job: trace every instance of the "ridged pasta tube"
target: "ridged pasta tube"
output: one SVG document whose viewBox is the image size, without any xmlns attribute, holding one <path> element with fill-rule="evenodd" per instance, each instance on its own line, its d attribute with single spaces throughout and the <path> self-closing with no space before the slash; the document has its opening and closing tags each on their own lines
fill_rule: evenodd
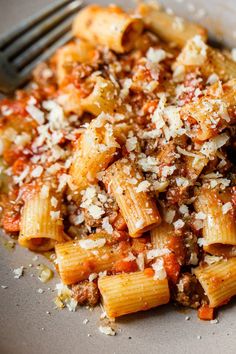
<svg viewBox="0 0 236 354">
<path fill-rule="evenodd" d="M 112 318 L 135 312 L 142 311 L 168 303 L 170 298 L 168 282 L 166 278 L 162 280 L 154 280 L 153 276 L 148 274 L 144 271 L 136 272 L 137 273 L 122 274 L 111 276 L 107 276 L 99 279 L 98 286 L 102 296 L 103 305 L 107 315 Z"/>
<path fill-rule="evenodd" d="M 41 252 L 53 249 L 56 243 L 64 242 L 63 222 L 61 217 L 60 200 L 53 190 L 45 185 L 43 187 L 35 190 L 27 199 L 23 208 L 20 223 L 20 232 L 18 241 L 21 246 L 29 248 L 31 250 Z M 43 188 L 45 187 L 46 193 Z M 54 203 L 52 200 L 54 197 Z"/>
<path fill-rule="evenodd" d="M 123 10 L 116 6 L 102 7 L 98 5 L 90 5 L 79 12 L 73 23 L 73 34 L 77 37 L 84 39 L 94 45 L 98 45 L 99 44 L 113 50 L 118 53 L 127 52 L 133 48 L 136 40 L 142 32 L 143 28 L 143 24 L 141 19 L 133 17 L 125 13 Z"/>
<path fill-rule="evenodd" d="M 139 237 L 145 232 L 152 229 L 161 222 L 161 218 L 157 208 L 155 200 L 151 197 L 147 191 L 137 188 L 144 180 L 142 174 L 132 162 L 125 158 L 123 158 L 112 164 L 107 170 L 105 179 L 115 198 L 128 227 L 129 233 L 131 237 Z"/>
<path fill-rule="evenodd" d="M 200 35 L 205 41 L 207 38 L 207 31 L 201 26 L 178 17 L 171 15 L 167 14 L 166 12 L 162 11 L 155 6 L 149 4 L 141 3 L 138 7 L 136 11 L 142 18 L 147 28 L 154 32 L 156 34 L 162 39 L 167 42 L 171 42 L 176 43 L 179 47 L 183 47 L 187 41 L 195 35 Z"/>
<path fill-rule="evenodd" d="M 217 307 L 222 305 L 228 302 L 230 298 L 236 295 L 236 258 L 229 259 L 225 259 L 211 265 L 207 266 L 201 266 L 194 269 L 194 273 L 204 290 L 209 300 L 210 307 Z"/>
</svg>

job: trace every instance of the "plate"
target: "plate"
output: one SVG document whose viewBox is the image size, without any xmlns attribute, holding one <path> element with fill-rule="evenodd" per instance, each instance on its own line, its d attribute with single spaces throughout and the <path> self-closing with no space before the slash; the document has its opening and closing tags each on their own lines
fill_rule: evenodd
<svg viewBox="0 0 236 354">
<path fill-rule="evenodd" d="M 181 312 L 175 307 L 171 305 L 164 306 L 145 312 L 124 317 L 116 321 L 117 333 L 116 337 L 109 337 L 100 333 L 98 329 L 101 310 L 97 308 L 92 311 L 80 307 L 74 314 L 66 309 L 61 310 L 55 309 L 53 301 L 55 294 L 53 290 L 59 281 L 59 277 L 55 274 L 53 280 L 46 284 L 42 284 L 38 279 L 36 266 L 41 263 L 52 267 L 45 257 L 40 256 L 36 259 L 35 254 L 16 245 L 13 250 L 6 245 L 7 237 L 0 235 L 0 352 L 4 354 L 76 354 L 138 354 L 149 353 L 196 354 L 207 353 L 210 349 L 216 354 L 224 352 L 228 354 L 235 353 L 236 341 L 236 301 L 232 301 L 229 305 L 220 309 L 218 318 L 220 323 L 214 324 L 197 320 L 196 311 L 187 310 Z M 206 25 L 217 38 L 223 40 L 227 45 L 236 46 L 236 26 L 234 34 L 233 25 L 235 21 L 236 9 L 234 0 L 227 1 L 212 0 L 207 2 L 200 0 L 191 1 L 181 0 L 170 1 L 166 0 L 165 4 L 178 14 L 200 22 Z M 20 0 L 1 0 L 0 25 L 0 33 L 5 32 L 17 23 L 33 13 L 49 2 L 48 0 Z M 13 270 L 20 267 L 24 266 L 24 275 L 19 279 L 14 278 Z M 128 4 L 132 7 L 132 1 L 112 1 L 118 4 Z M 97 1 L 101 3 L 108 3 L 108 1 Z"/>
</svg>

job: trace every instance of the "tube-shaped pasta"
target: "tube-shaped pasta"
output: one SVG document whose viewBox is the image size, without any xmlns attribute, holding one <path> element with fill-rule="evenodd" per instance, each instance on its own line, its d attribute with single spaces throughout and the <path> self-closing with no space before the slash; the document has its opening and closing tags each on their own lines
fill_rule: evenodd
<svg viewBox="0 0 236 354">
<path fill-rule="evenodd" d="M 230 298 L 236 295 L 236 258 L 232 258 L 230 259 L 225 259 L 211 265 L 207 266 L 201 266 L 194 269 L 194 272 L 197 278 L 204 290 L 209 300 L 210 307 L 217 307 L 222 305 L 228 302 Z"/>
<path fill-rule="evenodd" d="M 200 67 L 201 72 L 202 76 L 206 79 L 212 74 L 216 74 L 219 78 L 221 80 L 225 82 L 236 77 L 236 62 L 235 62 L 227 56 L 222 53 L 218 50 L 209 46 L 202 42 L 196 37 L 190 39 L 186 44 L 177 58 L 174 67 L 181 65 L 184 67 L 185 71 L 192 71 L 196 67 Z"/>
<path fill-rule="evenodd" d="M 202 75 L 207 78 L 208 77 L 212 74 L 214 73 L 218 75 L 219 79 L 225 82 L 229 80 L 234 79 L 236 76 L 236 62 L 231 59 L 218 50 L 209 46 L 208 45 L 207 54 L 207 58 L 206 62 L 202 65 L 201 70 Z"/>
<path fill-rule="evenodd" d="M 147 28 L 148 28 L 156 34 L 165 41 L 170 42 L 176 43 L 179 47 L 183 47 L 187 41 L 195 35 L 200 35 L 205 41 L 207 38 L 207 31 L 201 26 L 183 19 L 166 13 L 162 11 L 155 6 L 149 4 L 141 3 L 137 9 L 137 13 L 142 16 L 143 21 Z"/>
<path fill-rule="evenodd" d="M 40 252 L 49 250 L 53 248 L 57 242 L 63 242 L 64 240 L 63 224 L 60 213 L 60 201 L 58 197 L 52 189 L 45 185 L 43 185 L 41 189 L 37 188 L 27 199 L 23 208 L 20 223 L 20 232 L 18 241 L 21 246 L 29 248 L 31 250 Z M 52 200 L 54 197 L 54 203 Z"/>
<path fill-rule="evenodd" d="M 98 76 L 91 79 L 94 84 L 94 87 L 91 93 L 86 97 L 82 99 L 80 103 L 83 110 L 91 113 L 95 115 L 98 115 L 103 112 L 106 113 L 113 113 L 117 104 L 118 90 L 115 86 L 110 80 Z"/>
<path fill-rule="evenodd" d="M 157 228 L 152 229 L 150 233 L 151 237 L 151 242 L 154 248 L 161 249 L 167 247 L 168 247 L 168 243 L 171 237 L 175 235 L 175 233 L 174 226 L 171 224 L 169 224 L 163 220 L 162 220 L 161 224 L 156 227 Z"/>
<path fill-rule="evenodd" d="M 119 90 L 111 81 L 100 76 L 93 76 L 95 77 L 90 77 L 86 83 L 89 86 L 93 86 L 90 94 L 86 97 L 82 97 L 81 91 L 71 84 L 63 86 L 61 90 L 60 102 L 64 110 L 68 113 L 73 112 L 81 116 L 83 112 L 88 112 L 96 116 L 103 112 L 108 114 L 112 114 L 116 111 L 122 112 L 122 108 L 119 104 L 118 98 L 118 94 Z M 64 76 L 63 72 L 61 72 L 61 76 Z M 67 80 L 65 75 L 64 82 Z"/>
<path fill-rule="evenodd" d="M 59 85 L 65 84 L 66 82 L 67 73 L 70 73 L 76 63 L 90 63 L 95 59 L 96 55 L 96 50 L 87 42 L 78 39 L 77 41 L 68 44 L 59 49 L 56 54 L 56 72 L 57 80 Z"/>
<path fill-rule="evenodd" d="M 130 249 L 129 245 L 125 246 L 120 244 L 111 245 L 107 243 L 107 237 L 110 236 L 103 233 L 99 233 L 90 236 L 88 239 L 83 239 L 74 241 L 70 241 L 65 243 L 56 245 L 55 249 L 57 258 L 57 262 L 59 273 L 63 283 L 68 284 L 75 284 L 75 283 L 88 278 L 90 274 L 95 273 L 112 270 L 116 262 L 121 260 L 127 256 Z"/>
<path fill-rule="evenodd" d="M 208 90 L 205 95 L 201 97 L 196 101 L 187 104 L 181 108 L 180 115 L 183 120 L 188 120 L 190 116 L 192 121 L 196 121 L 199 125 L 199 129 L 193 129 L 192 135 L 198 140 L 204 141 L 213 137 L 216 135 L 216 130 L 221 131 L 230 121 L 230 112 L 234 107 L 236 103 L 236 79 L 233 79 L 228 82 L 222 85 L 218 82 L 210 86 Z M 212 117 L 209 120 L 209 114 Z"/>
<path fill-rule="evenodd" d="M 70 170 L 70 174 L 72 177 L 72 184 L 74 184 L 73 195 L 75 200 L 80 198 L 80 192 L 88 187 L 89 184 L 96 183 L 97 179 L 97 173 L 105 169 L 112 160 L 118 146 L 119 146 L 115 140 L 112 133 L 112 127 L 104 116 L 98 116 L 96 119 L 92 120 L 89 126 L 83 135 L 78 140 L 74 155 L 74 158 Z"/>
<path fill-rule="evenodd" d="M 131 237 L 139 237 L 145 232 L 152 229 L 160 223 L 161 219 L 155 202 L 146 191 L 138 190 L 137 189 L 144 180 L 140 172 L 137 168 L 134 163 L 125 158 L 123 158 L 112 164 L 107 170 L 105 179 L 115 198 L 128 227 L 129 233 Z"/>
<path fill-rule="evenodd" d="M 81 117 L 83 113 L 83 110 L 81 106 L 81 99 L 82 99 L 80 90 L 77 89 L 73 84 L 69 84 L 62 87 L 60 91 L 59 100 L 60 105 L 62 106 L 65 113 L 68 114 L 72 114 L 70 113 L 76 114 Z"/>
<path fill-rule="evenodd" d="M 231 196 L 228 191 L 220 192 L 216 189 L 212 190 L 204 188 L 201 188 L 200 192 L 194 204 L 196 211 L 204 213 L 206 217 L 204 221 L 203 232 L 203 236 L 205 240 L 204 250 L 210 253 L 217 255 L 233 256 L 236 255 L 236 221 L 233 208 L 229 210 L 224 214 L 223 209 L 224 204 L 230 202 Z"/>
<path fill-rule="evenodd" d="M 150 234 L 151 236 L 151 242 L 154 248 L 162 249 L 167 247 L 168 249 L 168 244 L 172 236 L 175 236 L 175 230 L 173 225 L 172 224 L 168 224 L 166 221 L 162 220 L 161 224 L 151 230 Z"/>
<path fill-rule="evenodd" d="M 209 159 L 199 152 L 195 152 L 193 153 L 197 156 L 196 157 L 190 156 L 184 156 L 184 158 L 186 166 L 187 176 L 191 179 L 189 180 L 194 181 L 198 178 L 205 166 L 207 166 Z"/>
<path fill-rule="evenodd" d="M 133 17 L 125 13 L 123 10 L 116 6 L 103 7 L 96 5 L 91 5 L 79 12 L 73 23 L 73 34 L 76 36 L 86 40 L 92 44 L 95 45 L 99 44 L 107 47 L 119 53 L 122 53 L 130 50 L 134 47 L 136 38 L 140 35 L 143 29 L 143 24 L 141 19 Z"/>
<path fill-rule="evenodd" d="M 170 295 L 169 292 L 168 282 L 166 278 L 162 280 L 154 280 L 153 275 L 147 275 L 144 270 L 140 272 L 103 277 L 98 280 L 98 286 L 102 296 L 104 308 L 108 317 L 115 318 L 127 314 L 150 309 L 169 302 Z"/>
<path fill-rule="evenodd" d="M 128 136 L 128 133 L 133 130 L 133 125 L 128 123 L 122 122 L 124 123 L 115 123 L 113 126 L 114 135 L 117 142 L 122 145 L 125 144 Z"/>
</svg>

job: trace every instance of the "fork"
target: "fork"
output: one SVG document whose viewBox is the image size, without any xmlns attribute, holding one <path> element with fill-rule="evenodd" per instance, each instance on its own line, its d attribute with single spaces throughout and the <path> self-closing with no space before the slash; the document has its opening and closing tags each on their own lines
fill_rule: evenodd
<svg viewBox="0 0 236 354">
<path fill-rule="evenodd" d="M 57 0 L 43 9 L 36 15 L 32 16 L 22 23 L 16 28 L 4 36 L 0 37 L 0 92 L 6 94 L 10 94 L 15 90 L 27 82 L 30 78 L 32 70 L 37 64 L 49 58 L 54 53 L 56 49 L 72 39 L 72 34 L 70 31 L 72 20 L 75 14 L 82 6 L 84 2 L 77 0 Z"/>
</svg>

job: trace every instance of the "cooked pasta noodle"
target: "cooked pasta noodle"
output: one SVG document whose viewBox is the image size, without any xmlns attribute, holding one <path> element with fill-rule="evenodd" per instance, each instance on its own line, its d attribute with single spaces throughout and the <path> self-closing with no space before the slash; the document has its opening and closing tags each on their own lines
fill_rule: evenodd
<svg viewBox="0 0 236 354">
<path fill-rule="evenodd" d="M 107 8 L 103 8 L 97 5 L 90 5 L 80 12 L 74 21 L 73 30 L 74 35 L 87 40 L 94 45 L 98 44 L 106 46 L 115 51 L 121 53 L 128 51 L 134 46 L 135 39 L 141 34 L 143 27 L 142 21 L 138 18 L 135 18 L 128 15 L 119 8 L 115 6 L 111 6 Z"/>
<path fill-rule="evenodd" d="M 53 249 L 56 243 L 64 241 L 63 223 L 61 217 L 60 202 L 59 198 L 56 198 L 57 202 L 57 207 L 55 208 L 51 202 L 51 198 L 56 194 L 51 190 L 49 188 L 45 195 L 41 192 L 43 187 L 35 190 L 30 197 L 28 197 L 23 208 L 20 224 L 19 244 L 32 250 L 37 251 L 47 251 Z"/>
<path fill-rule="evenodd" d="M 183 47 L 187 40 L 191 38 L 195 35 L 201 35 L 203 39 L 207 39 L 206 31 L 203 27 L 185 20 L 176 16 L 170 15 L 163 11 L 162 11 L 157 7 L 150 4 L 141 3 L 138 7 L 137 11 L 141 16 L 145 24 L 149 29 L 155 33 L 162 39 L 168 42 L 176 43 L 179 47 Z"/>
<path fill-rule="evenodd" d="M 236 295 L 236 258 L 232 258 L 227 260 L 226 259 L 205 267 L 204 266 L 196 268 L 194 272 L 195 272 L 197 278 L 201 284 L 209 300 L 209 305 L 212 307 L 217 307 L 226 303 L 230 300 L 231 297 Z"/>
<path fill-rule="evenodd" d="M 155 201 L 151 198 L 147 192 L 141 191 L 137 191 L 139 184 L 143 182 L 143 178 L 141 174 L 134 165 L 126 159 L 122 159 L 113 164 L 107 171 L 106 176 L 107 182 L 112 191 L 124 217 L 128 226 L 130 237 L 138 237 L 143 233 L 153 228 L 160 223 L 160 216 Z M 132 177 L 133 181 L 129 182 Z M 125 172 L 127 168 L 128 172 Z"/>
<path fill-rule="evenodd" d="M 168 303 L 170 295 L 169 294 L 169 289 L 167 279 L 161 280 L 154 280 L 152 276 L 144 274 L 146 272 L 138 272 L 134 273 L 116 275 L 99 279 L 98 285 L 101 293 L 105 310 L 108 316 L 112 318 L 139 311 L 147 310 L 160 305 Z"/>
<path fill-rule="evenodd" d="M 194 204 L 196 209 L 198 213 L 203 213 L 204 217 L 203 236 L 205 240 L 204 251 L 217 255 L 234 256 L 236 255 L 236 221 L 233 208 L 231 208 L 225 212 L 224 205 L 231 202 L 231 196 L 228 190 L 224 192 L 217 190 L 211 190 L 202 188 Z"/>
</svg>

